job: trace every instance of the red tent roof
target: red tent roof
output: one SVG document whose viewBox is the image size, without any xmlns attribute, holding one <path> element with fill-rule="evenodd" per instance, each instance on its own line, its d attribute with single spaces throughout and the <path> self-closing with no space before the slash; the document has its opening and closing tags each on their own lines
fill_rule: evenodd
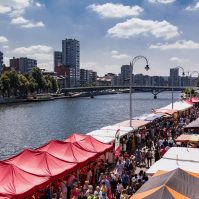
<svg viewBox="0 0 199 199">
<path fill-rule="evenodd" d="M 5 163 L 6 162 L 0 162 L 0 198 L 13 198 L 11 197 L 18 198 L 23 198 L 33 194 L 35 192 L 41 188 L 48 185 L 48 183 L 49 177 L 44 177 L 31 174 L 27 172 L 23 171 L 14 165 Z"/>
<path fill-rule="evenodd" d="M 67 174 L 73 170 L 77 169 L 76 168 L 77 163 L 66 162 L 57 158 L 46 152 L 26 149 L 14 157 L 11 158 L 5 161 L 8 163 L 10 163 L 16 166 L 24 171 L 37 175 L 41 176 L 60 177 Z"/>
<path fill-rule="evenodd" d="M 193 97 L 192 100 L 193 103 L 199 103 L 199 98 Z"/>
<path fill-rule="evenodd" d="M 96 157 L 96 153 L 93 153 L 82 149 L 72 143 L 66 142 L 61 141 L 53 140 L 37 149 L 37 150 L 41 151 L 45 151 L 54 156 L 60 159 L 68 162 L 77 163 L 83 164 L 94 159 Z"/>
<path fill-rule="evenodd" d="M 87 151 L 93 152 L 96 153 L 103 153 L 109 150 L 113 147 L 112 145 L 103 143 L 97 140 L 91 136 L 89 135 L 72 134 L 72 135 L 65 140 L 65 142 L 69 142 L 74 144 L 74 145 L 79 147 Z"/>
</svg>

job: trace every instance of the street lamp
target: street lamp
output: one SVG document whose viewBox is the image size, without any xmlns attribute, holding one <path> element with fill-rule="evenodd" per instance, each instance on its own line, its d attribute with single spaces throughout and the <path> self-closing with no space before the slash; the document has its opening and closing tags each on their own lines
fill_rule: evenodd
<svg viewBox="0 0 199 199">
<path fill-rule="evenodd" d="M 172 88 L 172 111 L 173 109 L 174 100 L 173 97 L 173 92 L 174 88 L 172 87 L 174 87 L 173 76 L 173 74 L 171 79 L 172 81 L 172 86 L 171 84 Z M 182 76 L 184 76 L 185 75 L 184 68 L 180 66 L 178 66 L 173 69 L 182 69 Z"/>
<path fill-rule="evenodd" d="M 133 70 L 135 62 L 139 60 L 140 59 L 144 59 L 146 62 L 145 70 L 148 71 L 150 69 L 149 66 L 147 58 L 141 55 L 134 57 L 132 61 L 131 63 L 130 61 L 130 119 L 129 117 L 130 121 L 130 127 L 132 127 L 132 78 Z"/>
<path fill-rule="evenodd" d="M 191 88 L 191 78 L 194 73 L 197 73 L 198 75 L 198 79 L 199 77 L 199 72 L 197 71 L 192 71 L 189 76 L 189 82 L 190 80 L 189 85 Z M 190 93 L 190 98 L 192 98 L 191 91 Z"/>
</svg>

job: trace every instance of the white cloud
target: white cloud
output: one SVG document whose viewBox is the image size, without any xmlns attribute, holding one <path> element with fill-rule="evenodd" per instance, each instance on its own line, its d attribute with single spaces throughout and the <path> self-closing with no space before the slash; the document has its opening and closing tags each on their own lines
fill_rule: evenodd
<svg viewBox="0 0 199 199">
<path fill-rule="evenodd" d="M 34 4 L 38 7 L 43 7 L 45 5 L 43 4 L 42 4 L 38 2 L 37 2 Z"/>
<path fill-rule="evenodd" d="M 9 54 L 13 54 L 16 57 L 26 57 L 36 59 L 38 62 L 38 66 L 44 68 L 51 70 L 52 70 L 53 66 L 53 48 L 51 46 L 43 45 L 32 45 L 34 46 L 24 47 L 15 48 L 13 51 L 9 52 Z"/>
<path fill-rule="evenodd" d="M 158 3 L 167 4 L 175 2 L 177 0 L 148 0 L 149 3 Z"/>
<path fill-rule="evenodd" d="M 140 15 L 143 11 L 143 9 L 139 6 L 125 6 L 122 4 L 104 3 L 106 4 L 92 4 L 88 6 L 89 9 L 99 14 L 101 17 L 106 18 L 119 18 L 132 16 L 136 16 Z"/>
<path fill-rule="evenodd" d="M 112 52 L 111 50 L 111 54 L 112 56 L 111 57 L 115 59 L 125 59 L 130 57 L 126 54 L 121 54 L 117 51 L 113 50 Z"/>
<path fill-rule="evenodd" d="M 37 53 L 37 54 L 44 53 L 49 53 L 53 52 L 53 48 L 49 46 L 43 45 L 32 45 L 34 46 L 26 47 L 20 47 L 13 50 L 14 53 L 17 53 L 21 55 L 31 54 L 33 55 Z"/>
<path fill-rule="evenodd" d="M 199 0 L 198 3 L 197 1 L 195 5 L 193 5 L 186 7 L 186 10 L 189 11 L 194 11 L 199 10 Z"/>
<path fill-rule="evenodd" d="M 26 24 L 24 24 L 20 27 L 29 28 L 40 27 L 44 27 L 45 26 L 43 22 L 41 21 L 35 23 L 34 22 L 30 22 Z"/>
<path fill-rule="evenodd" d="M 179 35 L 178 27 L 175 26 L 164 20 L 165 21 L 158 21 L 146 20 L 135 18 L 131 18 L 133 19 L 129 19 L 124 22 L 116 24 L 115 26 L 111 28 L 107 31 L 109 35 L 113 37 L 124 38 L 128 38 L 137 36 L 142 35 L 146 36 L 151 35 L 152 35 L 157 38 L 162 38 L 166 40 L 173 38 Z"/>
<path fill-rule="evenodd" d="M 5 49 L 9 49 L 9 46 L 8 45 L 4 45 L 3 48 Z"/>
<path fill-rule="evenodd" d="M 43 22 L 42 21 L 38 22 L 32 22 L 22 17 L 18 17 L 11 20 L 12 25 L 13 24 L 20 25 L 21 27 L 28 28 L 39 27 L 43 27 L 45 26 Z"/>
<path fill-rule="evenodd" d="M 172 44 L 164 43 L 166 44 L 159 43 L 155 45 L 151 45 L 150 48 L 153 49 L 168 50 L 173 50 L 175 49 L 184 50 L 199 49 L 199 43 L 197 43 L 191 40 L 179 40 Z"/>
<path fill-rule="evenodd" d="M 172 57 L 171 56 L 170 61 L 180 63 L 188 62 L 190 60 L 186 59 L 177 57 Z"/>
<path fill-rule="evenodd" d="M 40 7 L 44 4 L 40 4 L 39 2 L 35 2 L 35 0 L 1 0 L 0 3 L 0 13 L 7 14 L 11 19 L 11 24 L 13 24 L 17 25 L 21 27 L 28 28 L 40 27 L 44 27 L 44 23 L 40 21 L 39 22 L 35 22 L 24 18 L 23 15 L 28 8 L 34 7 L 32 6 Z"/>
<path fill-rule="evenodd" d="M 14 24 L 26 24 L 30 21 L 26 19 L 25 18 L 20 16 L 21 17 L 13 18 L 11 21 L 11 23 Z"/>
<path fill-rule="evenodd" d="M 8 42 L 8 39 L 6 37 L 2 36 L 0 36 L 0 43 L 4 43 Z"/>
<path fill-rule="evenodd" d="M 0 14 L 4 14 L 10 12 L 11 10 L 12 9 L 8 6 L 6 6 L 0 5 Z"/>
</svg>

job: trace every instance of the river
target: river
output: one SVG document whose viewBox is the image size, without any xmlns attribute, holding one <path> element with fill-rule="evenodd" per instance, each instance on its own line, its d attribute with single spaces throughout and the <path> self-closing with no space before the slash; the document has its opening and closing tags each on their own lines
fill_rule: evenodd
<svg viewBox="0 0 199 199">
<path fill-rule="evenodd" d="M 19 152 L 24 148 L 34 148 L 39 146 L 52 139 L 63 139 L 72 133 L 76 132 L 79 133 L 86 133 L 98 129 L 102 127 L 120 122 L 129 119 L 129 94 L 118 94 L 112 95 L 98 96 L 94 98 L 84 98 L 62 99 L 53 101 L 49 101 L 33 103 L 16 104 L 8 105 L 0 105 L 0 159 L 4 159 Z M 154 100 L 152 93 L 133 93 L 133 116 L 137 116 L 151 111 L 152 108 L 157 108 L 162 107 L 171 103 L 171 92 L 163 92 L 158 95 L 158 99 Z M 174 101 L 180 97 L 180 93 L 176 92 L 174 94 Z"/>
</svg>

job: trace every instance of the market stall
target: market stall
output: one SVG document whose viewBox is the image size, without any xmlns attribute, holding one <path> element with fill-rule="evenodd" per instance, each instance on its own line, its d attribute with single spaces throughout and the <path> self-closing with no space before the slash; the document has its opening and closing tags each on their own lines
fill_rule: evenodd
<svg viewBox="0 0 199 199">
<path fill-rule="evenodd" d="M 146 126 L 150 123 L 150 121 L 138 120 L 133 119 L 131 120 L 132 124 L 132 127 L 135 128 L 140 128 Z M 126 121 L 115 124 L 114 126 L 117 126 L 118 128 L 123 127 L 129 127 L 130 125 L 130 120 L 126 120 Z"/>
<path fill-rule="evenodd" d="M 20 199 L 29 196 L 38 190 L 43 188 L 49 184 L 49 177 L 44 176 L 40 176 L 32 174 L 31 174 L 20 169 L 16 166 L 12 164 L 9 164 L 4 162 L 0 162 L 0 198 L 13 198 Z"/>
<path fill-rule="evenodd" d="M 138 120 L 151 121 L 151 122 L 157 119 L 159 119 L 165 116 L 165 114 L 163 113 L 152 113 L 148 114 L 144 114 L 140 116 L 138 116 L 133 118 L 134 120 Z"/>
<path fill-rule="evenodd" d="M 162 199 L 182 199 L 197 198 L 199 195 L 199 175 L 197 174 L 188 172 L 183 170 L 179 168 L 176 169 L 168 172 L 159 171 L 142 186 L 131 198 L 132 199 L 157 199 L 155 198 Z"/>
<path fill-rule="evenodd" d="M 195 143 L 199 143 L 199 135 L 197 134 L 183 134 L 179 136 L 176 140 L 176 142 L 184 142 Z"/>
<path fill-rule="evenodd" d="M 185 126 L 184 129 L 186 131 L 190 130 L 191 131 L 199 132 L 199 118 L 197 118 L 197 119 Z"/>
<path fill-rule="evenodd" d="M 111 150 L 113 147 L 112 145 L 108 145 L 96 139 L 89 135 L 77 134 L 72 134 L 72 135 L 68 137 L 68 138 L 64 140 L 64 142 L 68 142 L 72 143 L 76 146 L 82 149 L 87 151 L 101 154 Z"/>
<path fill-rule="evenodd" d="M 26 149 L 17 155 L 5 161 L 7 163 L 12 164 L 16 166 L 26 172 L 40 176 L 47 176 L 51 177 L 51 181 L 65 176 L 71 172 L 76 170 L 77 168 L 77 163 L 75 162 L 70 162 L 64 161 L 53 156 L 47 152 L 43 151 L 39 151 Z"/>
<path fill-rule="evenodd" d="M 169 171 L 173 170 L 177 168 L 180 168 L 184 170 L 192 172 L 199 173 L 199 149 L 197 148 L 176 147 L 175 147 L 173 147 L 169 149 L 160 160 L 156 162 L 148 169 L 146 173 L 150 175 L 152 175 L 158 171 L 158 170 Z"/>
</svg>

